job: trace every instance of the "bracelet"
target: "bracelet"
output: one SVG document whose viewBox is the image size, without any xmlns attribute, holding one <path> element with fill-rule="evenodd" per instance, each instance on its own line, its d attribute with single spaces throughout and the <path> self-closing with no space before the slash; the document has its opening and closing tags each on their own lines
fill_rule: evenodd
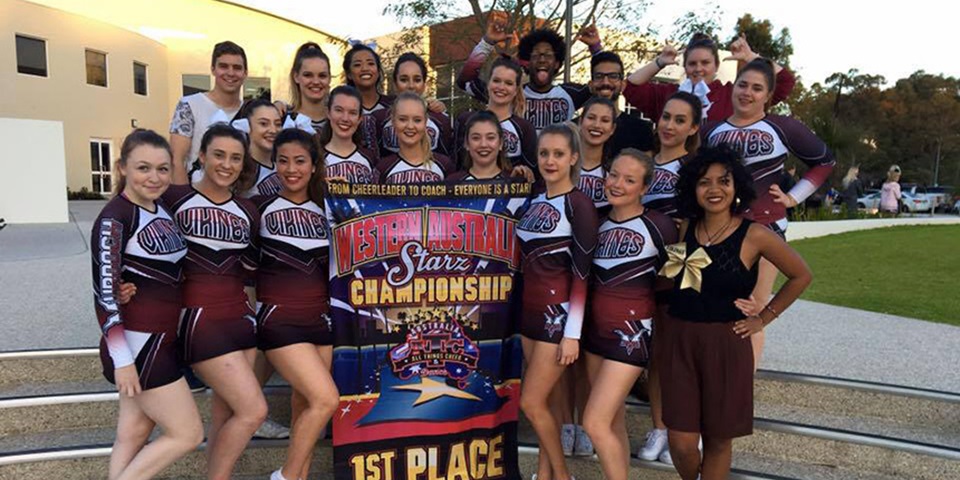
<svg viewBox="0 0 960 480">
<path fill-rule="evenodd" d="M 660 63 L 659 54 L 655 59 L 654 63 L 656 64 L 657 68 L 662 70 L 665 67 Z"/>
<path fill-rule="evenodd" d="M 772 313 L 773 314 L 773 318 L 771 318 L 770 323 L 774 320 L 779 317 L 779 312 L 778 312 L 772 307 L 768 304 L 763 308 L 764 311 L 768 311 Z"/>
</svg>

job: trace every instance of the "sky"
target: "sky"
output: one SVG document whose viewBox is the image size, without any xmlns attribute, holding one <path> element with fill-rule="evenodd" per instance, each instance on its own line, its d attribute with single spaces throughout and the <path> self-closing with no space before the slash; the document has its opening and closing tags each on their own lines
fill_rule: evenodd
<svg viewBox="0 0 960 480">
<path fill-rule="evenodd" d="M 807 85 L 822 81 L 830 74 L 856 68 L 862 73 L 883 75 L 891 83 L 921 69 L 929 73 L 960 77 L 960 64 L 955 57 L 956 50 L 946 46 L 960 14 L 960 5 L 932 0 L 911 0 L 909 4 L 858 0 L 801 0 L 790 2 L 771 0 L 718 0 L 713 2 L 725 13 L 721 19 L 722 39 L 730 36 L 737 18 L 745 13 L 751 13 L 755 18 L 769 19 L 777 30 L 783 27 L 789 28 L 795 49 L 790 63 Z M 403 27 L 394 19 L 381 13 L 390 0 L 232 0 L 238 3 L 274 13 L 342 37 L 368 38 L 399 30 Z M 637 19 L 643 25 L 653 24 L 666 34 L 674 20 L 689 11 L 702 8 L 709 2 L 689 0 L 649 0 L 650 4 L 643 19 Z"/>
</svg>

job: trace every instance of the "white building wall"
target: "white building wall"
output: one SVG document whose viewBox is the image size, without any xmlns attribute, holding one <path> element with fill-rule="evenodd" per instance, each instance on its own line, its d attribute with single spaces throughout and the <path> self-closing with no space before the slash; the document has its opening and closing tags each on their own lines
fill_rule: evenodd
<svg viewBox="0 0 960 480">
<path fill-rule="evenodd" d="M 57 121 L 0 118 L 0 144 L 5 146 L 0 177 L 0 217 L 8 223 L 61 223 L 69 221 L 66 194 L 66 167 L 63 122 Z"/>
</svg>

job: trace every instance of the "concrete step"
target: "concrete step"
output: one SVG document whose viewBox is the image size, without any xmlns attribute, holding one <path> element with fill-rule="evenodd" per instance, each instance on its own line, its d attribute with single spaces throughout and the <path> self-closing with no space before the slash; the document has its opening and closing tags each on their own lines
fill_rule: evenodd
<svg viewBox="0 0 960 480">
<path fill-rule="evenodd" d="M 89 348 L 83 349 L 64 349 L 0 352 L 0 398 L 19 396 L 21 392 L 40 385 L 59 384 L 63 385 L 76 384 L 109 384 L 103 379 L 98 350 Z"/>
</svg>

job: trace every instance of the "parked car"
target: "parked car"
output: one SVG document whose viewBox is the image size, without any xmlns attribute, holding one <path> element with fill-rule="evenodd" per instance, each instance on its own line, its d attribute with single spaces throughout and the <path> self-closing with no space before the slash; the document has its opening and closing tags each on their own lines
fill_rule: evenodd
<svg viewBox="0 0 960 480">
<path fill-rule="evenodd" d="M 957 214 L 960 215 L 960 199 L 958 199 L 954 205 L 952 211 Z"/>
<path fill-rule="evenodd" d="M 904 213 L 912 213 L 925 212 L 932 213 L 932 203 L 927 195 L 907 192 L 902 192 L 901 205 L 900 210 Z"/>
<path fill-rule="evenodd" d="M 880 200 L 880 190 L 873 190 L 857 199 L 857 205 L 859 210 L 863 210 L 870 214 L 875 214 L 879 210 Z"/>
<path fill-rule="evenodd" d="M 926 187 L 926 196 L 932 203 L 935 210 L 945 212 L 950 211 L 952 204 L 954 188 L 950 186 L 938 186 L 934 187 Z"/>
</svg>

